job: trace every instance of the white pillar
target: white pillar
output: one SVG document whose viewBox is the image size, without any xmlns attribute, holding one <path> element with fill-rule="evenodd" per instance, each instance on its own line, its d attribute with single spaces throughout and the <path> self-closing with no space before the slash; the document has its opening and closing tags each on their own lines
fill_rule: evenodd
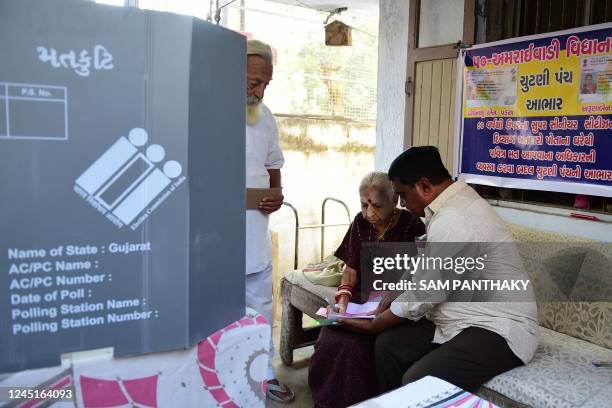
<svg viewBox="0 0 612 408">
<path fill-rule="evenodd" d="M 380 171 L 387 171 L 389 166 L 395 157 L 403 151 L 405 108 L 405 88 L 408 34 L 409 0 L 379 0 L 379 32 L 378 65 L 376 147 L 375 168 Z"/>
</svg>

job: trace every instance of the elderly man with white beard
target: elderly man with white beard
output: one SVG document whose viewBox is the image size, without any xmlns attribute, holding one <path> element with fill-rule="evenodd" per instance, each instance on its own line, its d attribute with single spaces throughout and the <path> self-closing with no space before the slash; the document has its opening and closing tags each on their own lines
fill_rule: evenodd
<svg viewBox="0 0 612 408">
<path fill-rule="evenodd" d="M 247 44 L 246 143 L 246 188 L 274 188 L 281 187 L 281 169 L 285 159 L 279 146 L 279 137 L 275 120 L 271 112 L 262 102 L 265 90 L 272 78 L 273 70 L 273 56 L 271 47 L 261 41 L 249 40 Z M 263 198 L 256 209 L 247 210 L 246 219 L 246 304 L 260 313 L 273 325 L 272 266 L 272 257 L 271 242 L 268 229 L 269 215 L 279 209 L 282 205 L 284 196 L 280 195 Z M 274 346 L 271 338 L 270 345 L 270 361 L 268 367 L 266 394 L 269 399 L 283 403 L 292 401 L 295 395 L 289 388 L 278 381 L 271 361 L 274 355 Z"/>
</svg>

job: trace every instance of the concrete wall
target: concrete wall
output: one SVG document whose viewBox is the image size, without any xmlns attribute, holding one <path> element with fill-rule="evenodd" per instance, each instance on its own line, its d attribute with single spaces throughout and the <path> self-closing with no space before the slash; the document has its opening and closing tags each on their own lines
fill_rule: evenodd
<svg viewBox="0 0 612 408">
<path fill-rule="evenodd" d="M 283 115 L 275 115 L 279 132 L 281 145 L 286 149 L 300 151 L 307 154 L 323 152 L 329 149 L 343 152 L 368 153 L 373 153 L 375 149 L 375 122 L 361 122 L 349 120 Z"/>
<path fill-rule="evenodd" d="M 379 42 L 377 114 L 375 166 L 377 170 L 386 171 L 395 157 L 403 151 L 405 108 L 405 98 L 404 87 L 406 76 L 409 0 L 380 0 L 379 7 Z"/>
</svg>

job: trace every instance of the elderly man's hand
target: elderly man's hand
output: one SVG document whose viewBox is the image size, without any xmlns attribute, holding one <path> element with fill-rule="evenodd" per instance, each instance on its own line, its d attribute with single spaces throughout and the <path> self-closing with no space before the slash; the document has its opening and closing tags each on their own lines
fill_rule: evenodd
<svg viewBox="0 0 612 408">
<path fill-rule="evenodd" d="M 284 197 L 282 194 L 277 196 L 272 196 L 264 197 L 259 204 L 258 207 L 259 210 L 267 214 L 270 214 L 280 209 L 283 203 Z"/>
</svg>

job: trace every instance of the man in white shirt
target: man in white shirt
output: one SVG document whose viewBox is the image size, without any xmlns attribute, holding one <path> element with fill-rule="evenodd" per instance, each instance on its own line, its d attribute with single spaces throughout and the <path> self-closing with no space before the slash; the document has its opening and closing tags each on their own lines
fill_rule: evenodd
<svg viewBox="0 0 612 408">
<path fill-rule="evenodd" d="M 262 102 L 265 90 L 272 78 L 273 68 L 273 56 L 271 47 L 261 41 L 251 40 L 247 41 L 246 153 L 246 188 L 281 188 L 281 168 L 284 163 L 284 157 L 279 145 L 279 137 L 275 120 L 271 112 Z M 272 260 L 271 242 L 268 229 L 269 215 L 279 209 L 282 205 L 284 196 L 263 197 L 257 209 L 247 210 L 246 217 L 246 305 L 262 314 L 272 326 L 273 323 Z M 290 402 L 294 397 L 292 391 L 277 380 L 271 361 L 274 355 L 274 346 L 271 338 L 270 345 L 270 359 L 267 378 L 267 397 L 278 402 Z"/>
<path fill-rule="evenodd" d="M 356 330 L 379 334 L 376 341 L 376 364 L 380 390 L 385 392 L 429 375 L 443 379 L 469 391 L 474 391 L 490 378 L 530 361 L 537 347 L 538 337 L 537 308 L 533 291 L 531 285 L 515 297 L 495 292 L 491 301 L 447 301 L 436 294 L 426 293 L 422 298 L 417 290 L 409 290 L 400 295 L 385 311 L 369 322 L 346 320 L 344 324 Z M 428 248 L 439 251 L 470 247 L 470 243 L 486 250 L 486 267 L 481 274 L 488 280 L 529 280 L 515 244 L 504 222 L 490 205 L 463 181 L 453 181 L 441 160 L 438 150 L 434 146 L 411 147 L 395 159 L 388 172 L 396 191 L 404 200 L 406 207 L 417 216 L 424 217 L 427 228 L 425 255 L 428 256 Z M 433 280 L 441 274 L 417 271 L 412 280 Z"/>
</svg>

